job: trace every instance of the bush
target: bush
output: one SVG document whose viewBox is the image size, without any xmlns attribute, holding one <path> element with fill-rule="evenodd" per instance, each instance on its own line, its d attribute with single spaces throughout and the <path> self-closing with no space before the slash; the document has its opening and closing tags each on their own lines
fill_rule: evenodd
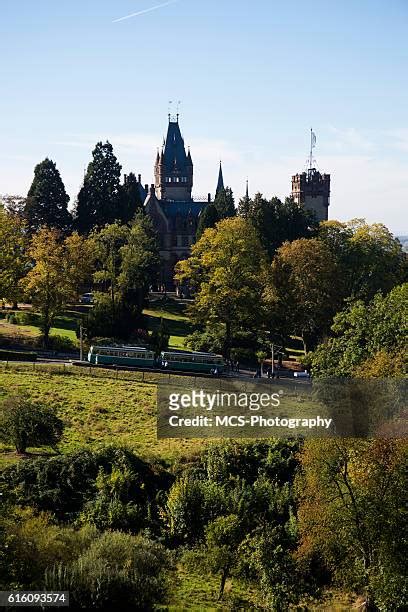
<svg viewBox="0 0 408 612">
<path fill-rule="evenodd" d="M 18 315 L 17 314 L 18 323 L 23 326 L 28 325 L 33 325 L 35 322 L 35 316 L 28 312 L 23 312 Z"/>
<path fill-rule="evenodd" d="M 33 402 L 21 396 L 16 395 L 7 397 L 0 405 L 0 441 L 5 443 L 14 445 L 18 453 L 25 453 L 27 447 L 32 446 L 36 447 L 44 445 L 54 447 L 58 443 L 62 436 L 63 430 L 63 423 L 56 415 L 52 408 L 42 404 Z"/>
<path fill-rule="evenodd" d="M 77 342 L 65 336 L 57 335 L 49 336 L 48 343 L 48 348 L 55 351 L 62 352 L 77 352 L 78 348 L 77 346 Z M 44 340 L 42 336 L 39 342 L 43 344 Z"/>
<path fill-rule="evenodd" d="M 8 313 L 10 314 L 6 315 L 6 321 L 10 324 L 18 324 L 18 316 L 13 313 Z"/>
<path fill-rule="evenodd" d="M 75 561 L 69 564 L 60 563 L 45 573 L 45 590 L 66 590 L 70 592 L 70 605 L 76 608 L 86 608 L 130 610 L 152 610 L 156 604 L 164 600 L 167 584 L 167 572 L 170 568 L 170 555 L 163 546 L 140 536 L 133 536 L 115 531 L 105 533 L 93 541 L 88 549 Z"/>
<path fill-rule="evenodd" d="M 83 450 L 73 453 L 49 458 L 31 459 L 13 465 L 0 472 L 0 486 L 4 492 L 4 496 L 19 504 L 33 506 L 41 510 L 54 512 L 59 520 L 76 520 L 83 510 L 82 518 L 89 517 L 95 525 L 107 525 L 111 528 L 119 528 L 117 513 L 109 514 L 109 500 L 117 499 L 124 504 L 132 502 L 143 508 L 143 527 L 152 525 L 157 519 L 158 509 L 156 499 L 160 491 L 169 489 L 172 479 L 168 473 L 141 460 L 129 450 L 108 447 L 97 451 Z M 114 478 L 118 472 L 129 474 L 128 482 Z M 135 527 L 140 528 L 139 518 Z M 123 513 L 119 518 L 123 521 Z"/>
<path fill-rule="evenodd" d="M 36 513 L 30 508 L 14 508 L 10 505 L 5 516 L 0 518 L 0 529 L 2 533 L 2 553 L 0 563 L 1 582 L 4 586 L 16 585 L 27 588 L 42 588 L 45 570 L 60 562 L 69 562 L 74 560 L 88 548 L 93 540 L 99 535 L 96 529 L 88 526 L 78 530 L 68 527 L 57 525 L 49 513 Z"/>
<path fill-rule="evenodd" d="M 9 350 L 0 349 L 0 361 L 37 361 L 37 353 L 31 352 L 24 352 Z"/>
</svg>

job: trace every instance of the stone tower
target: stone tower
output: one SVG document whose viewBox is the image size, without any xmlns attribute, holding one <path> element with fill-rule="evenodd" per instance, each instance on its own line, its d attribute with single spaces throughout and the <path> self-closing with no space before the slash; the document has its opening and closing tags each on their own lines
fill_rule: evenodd
<svg viewBox="0 0 408 612">
<path fill-rule="evenodd" d="M 319 222 L 328 220 L 328 209 L 330 202 L 330 174 L 322 174 L 315 168 L 315 161 L 313 157 L 313 150 L 316 145 L 316 135 L 311 128 L 310 135 L 310 152 L 307 171 L 292 176 L 292 196 L 295 202 L 302 205 L 307 209 L 315 213 L 316 217 Z"/>
<path fill-rule="evenodd" d="M 174 122 L 169 115 L 169 121 L 166 139 L 160 152 L 158 151 L 154 168 L 156 197 L 160 200 L 167 201 L 190 201 L 193 184 L 193 164 L 190 151 L 186 154 L 184 142 L 180 131 L 177 114 L 177 118 Z"/>
<path fill-rule="evenodd" d="M 319 222 L 328 220 L 328 209 L 330 202 L 330 174 L 322 174 L 314 168 L 310 168 L 308 171 L 292 176 L 292 196 L 295 202 L 302 205 L 307 209 L 315 213 L 316 217 Z"/>
</svg>

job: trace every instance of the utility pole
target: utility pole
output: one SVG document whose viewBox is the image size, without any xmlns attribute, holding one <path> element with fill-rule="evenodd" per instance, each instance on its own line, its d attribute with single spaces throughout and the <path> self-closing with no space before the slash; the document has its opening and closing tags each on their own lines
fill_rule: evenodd
<svg viewBox="0 0 408 612">
<path fill-rule="evenodd" d="M 83 359 L 83 328 L 81 323 L 80 325 L 80 360 L 82 363 Z"/>
<path fill-rule="evenodd" d="M 275 344 L 271 343 L 271 372 L 273 378 L 274 376 L 274 345 Z"/>
</svg>

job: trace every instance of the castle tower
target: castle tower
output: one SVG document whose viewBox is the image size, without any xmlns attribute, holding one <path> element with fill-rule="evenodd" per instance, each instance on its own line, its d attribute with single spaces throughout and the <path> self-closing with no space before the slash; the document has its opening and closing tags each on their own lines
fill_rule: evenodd
<svg viewBox="0 0 408 612">
<path fill-rule="evenodd" d="M 221 160 L 220 162 L 219 171 L 217 185 L 216 190 L 216 194 L 217 196 L 218 192 L 224 189 L 224 182 L 223 178 L 222 165 Z"/>
<path fill-rule="evenodd" d="M 316 217 L 319 222 L 328 220 L 328 208 L 330 204 L 330 174 L 321 174 L 314 166 L 313 151 L 316 141 L 316 137 L 311 129 L 311 145 L 308 171 L 292 176 L 292 196 L 295 202 L 302 205 L 307 209 L 315 213 Z"/>
<path fill-rule="evenodd" d="M 170 201 L 190 201 L 193 184 L 193 164 L 190 151 L 186 154 L 184 142 L 180 131 L 177 114 L 176 121 L 172 120 L 170 116 L 166 138 L 161 152 L 157 154 L 154 171 L 155 179 L 155 187 L 156 195 L 159 200 Z"/>
</svg>

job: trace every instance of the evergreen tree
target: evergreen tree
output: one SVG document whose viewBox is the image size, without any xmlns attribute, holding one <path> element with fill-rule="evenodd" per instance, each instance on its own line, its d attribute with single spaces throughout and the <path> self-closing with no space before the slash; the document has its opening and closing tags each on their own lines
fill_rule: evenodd
<svg viewBox="0 0 408 612">
<path fill-rule="evenodd" d="M 267 251 L 271 259 L 278 248 L 286 241 L 290 242 L 302 238 L 314 237 L 318 224 L 314 215 L 302 206 L 294 202 L 293 198 L 287 198 L 283 203 L 279 198 L 274 197 L 270 200 L 264 199 L 261 193 L 257 193 L 253 199 L 246 197 L 241 200 L 238 207 L 238 214 L 244 218 L 251 221 L 257 231 L 263 246 Z"/>
<path fill-rule="evenodd" d="M 200 215 L 196 235 L 196 240 L 199 240 L 202 235 L 206 229 L 215 227 L 216 224 L 220 219 L 217 209 L 213 203 L 209 203 Z"/>
<path fill-rule="evenodd" d="M 113 152 L 113 146 L 108 142 L 104 143 L 98 142 L 93 152 L 93 159 L 89 164 L 83 185 L 78 195 L 75 214 L 75 222 L 77 230 L 81 233 L 87 233 L 96 228 L 100 228 L 120 218 L 121 190 L 120 184 L 121 166 Z"/>
<path fill-rule="evenodd" d="M 122 187 L 121 192 L 122 200 L 120 213 L 120 220 L 126 223 L 130 222 L 135 216 L 137 212 L 144 210 L 137 179 L 134 173 L 130 173 L 125 179 L 124 185 Z"/>
<path fill-rule="evenodd" d="M 214 202 L 214 205 L 218 213 L 220 219 L 224 219 L 229 217 L 233 217 L 236 215 L 236 211 L 234 203 L 234 199 L 232 190 L 228 187 L 219 190 L 216 195 Z"/>
<path fill-rule="evenodd" d="M 47 158 L 36 166 L 34 172 L 34 179 L 28 194 L 24 209 L 24 215 L 27 221 L 28 228 L 30 232 L 37 232 L 42 226 L 46 226 L 57 229 L 64 233 L 68 232 L 70 228 L 72 220 L 68 208 L 69 197 L 66 192 L 63 182 L 54 162 Z"/>
</svg>

